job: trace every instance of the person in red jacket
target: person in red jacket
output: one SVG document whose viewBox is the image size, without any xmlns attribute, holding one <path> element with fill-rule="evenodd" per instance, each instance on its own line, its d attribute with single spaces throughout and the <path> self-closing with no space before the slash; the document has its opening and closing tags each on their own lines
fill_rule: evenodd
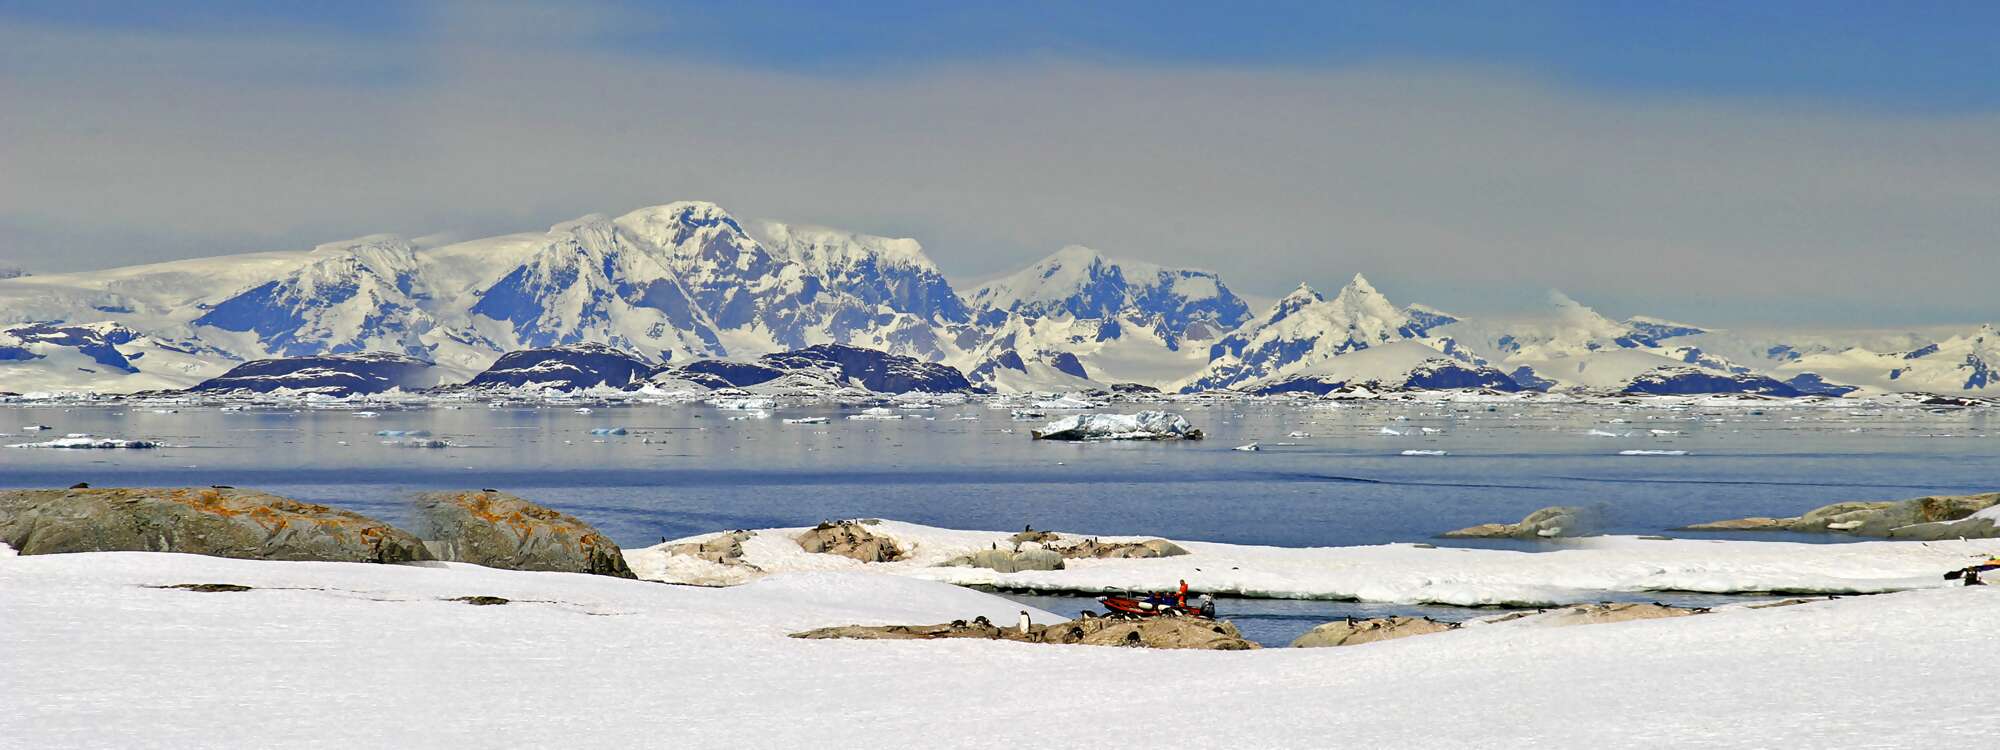
<svg viewBox="0 0 2000 750">
<path fill-rule="evenodd" d="M 1181 578 L 1176 596 L 1177 607 L 1186 608 L 1186 600 L 1189 589 L 1187 582 Z"/>
</svg>

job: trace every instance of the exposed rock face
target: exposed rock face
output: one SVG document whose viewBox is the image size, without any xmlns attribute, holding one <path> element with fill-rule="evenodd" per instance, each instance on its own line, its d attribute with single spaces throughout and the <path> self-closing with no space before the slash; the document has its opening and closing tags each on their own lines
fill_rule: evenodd
<svg viewBox="0 0 2000 750">
<path fill-rule="evenodd" d="M 1457 624 L 1437 621 L 1429 618 L 1387 617 L 1388 618 L 1353 619 L 1331 622 L 1317 626 L 1293 641 L 1289 646 L 1297 648 L 1348 646 L 1440 632 L 1457 628 Z"/>
<path fill-rule="evenodd" d="M 1187 550 L 1167 540 L 1154 539 L 1137 542 L 1118 542 L 1108 543 L 1092 538 L 1074 545 L 1056 549 L 1065 558 L 1075 559 L 1084 558 L 1149 558 L 1170 557 L 1190 554 Z"/>
<path fill-rule="evenodd" d="M 1065 570 L 1064 555 L 1038 546 L 1016 550 L 996 549 L 980 551 L 953 559 L 944 565 L 952 567 L 974 567 L 991 569 L 998 572 L 1007 573 L 1034 570 Z"/>
<path fill-rule="evenodd" d="M 1491 523 L 1445 532 L 1442 538 L 1508 538 L 1529 540 L 1579 536 L 1591 534 L 1598 528 L 1598 514 L 1594 509 L 1569 506 L 1554 506 L 1534 511 L 1518 523 L 1510 524 Z"/>
<path fill-rule="evenodd" d="M 16 490 L 0 492 L 0 539 L 22 554 L 38 554 L 101 551 L 149 551 L 188 553 L 247 559 L 395 563 L 432 559 L 416 537 L 375 519 L 345 511 L 250 490 L 171 488 L 99 488 L 60 490 Z"/>
<path fill-rule="evenodd" d="M 724 565 L 744 565 L 742 543 L 754 536 L 752 532 L 744 530 L 738 530 L 721 534 L 711 539 L 700 542 L 690 542 L 666 546 L 665 551 L 670 554 L 688 556 Z"/>
<path fill-rule="evenodd" d="M 1959 496 L 1928 496 L 1905 501 L 1867 502 L 1843 502 L 1826 505 L 1794 518 L 1746 518 L 1691 525 L 1680 529 L 1692 531 L 1787 531 L 1807 533 L 1845 533 L 1860 536 L 1918 539 L 1937 539 L 1995 536 L 1995 526 L 1989 518 L 1969 518 L 1979 512 L 2000 503 L 2000 492 Z"/>
<path fill-rule="evenodd" d="M 502 492 L 433 492 L 420 494 L 415 501 L 428 540 L 436 540 L 441 558 L 503 569 L 586 573 L 634 578 L 619 547 L 586 523 L 571 516 Z"/>
<path fill-rule="evenodd" d="M 410 391 L 436 386 L 439 376 L 431 362 L 403 355 L 376 352 L 372 353 L 309 356 L 256 360 L 240 364 L 221 375 L 188 388 L 193 392 L 236 392 L 265 393 L 282 389 L 302 393 L 315 393 L 337 397 L 358 394 L 373 394 L 395 389 Z"/>
<path fill-rule="evenodd" d="M 873 534 L 860 521 L 841 521 L 832 523 L 822 523 L 800 536 L 797 541 L 806 552 L 840 555 L 865 562 L 889 562 L 902 559 L 905 553 L 891 539 Z"/>
<path fill-rule="evenodd" d="M 902 640 L 969 638 L 1037 643 L 1072 644 L 1169 649 L 1245 650 L 1260 649 L 1258 644 L 1244 639 L 1232 623 L 1188 617 L 1157 617 L 1144 620 L 1089 618 L 1044 625 L 1032 625 L 1025 633 L 1017 627 L 999 627 L 981 619 L 936 625 L 850 626 L 831 627 L 790 634 L 793 638 L 816 639 L 838 638 Z"/>
<path fill-rule="evenodd" d="M 599 386 L 622 388 L 644 380 L 655 368 L 640 357 L 596 342 L 516 351 L 503 354 L 488 368 L 467 382 L 466 387 L 514 387 L 531 386 L 567 391 Z"/>
<path fill-rule="evenodd" d="M 1487 621 L 1494 623 L 1526 618 L 1535 618 L 1536 624 L 1548 626 L 1567 626 L 1611 623 L 1629 621 L 1678 617 L 1707 613 L 1708 609 L 1675 607 L 1652 603 L 1629 603 L 1604 603 L 1581 605 L 1539 611 L 1535 613 L 1516 613 Z"/>
</svg>

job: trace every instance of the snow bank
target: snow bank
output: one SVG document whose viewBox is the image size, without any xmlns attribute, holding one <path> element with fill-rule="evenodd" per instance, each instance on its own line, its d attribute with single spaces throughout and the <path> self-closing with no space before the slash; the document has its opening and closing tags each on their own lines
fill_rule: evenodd
<svg viewBox="0 0 2000 750">
<path fill-rule="evenodd" d="M 699 589 L 583 575 L 502 571 L 455 564 L 411 566 L 243 561 L 156 553 L 88 553 L 0 558 L 0 736 L 19 746 L 318 747 L 573 745 L 700 747 L 1075 747 L 1100 745 L 1107 724 L 1130 746 L 1322 747 L 1328 744 L 1458 747 L 1846 747 L 1858 744 L 1957 747 L 1991 732 L 1985 714 L 1947 709 L 2000 668 L 1989 625 L 2000 618 L 2000 587 L 1956 588 L 1584 627 L 1479 627 L 1341 649 L 1187 652 L 976 641 L 802 641 L 783 634 L 833 624 L 934 623 L 983 613 L 1005 623 L 1020 607 L 980 593 L 885 575 L 787 574 L 736 589 Z M 212 581 L 255 587 L 238 593 L 199 593 L 148 587 Z M 506 606 L 471 606 L 446 599 L 471 595 L 507 597 Z M 1200 680 L 1132 678 L 1187 673 Z"/>
<path fill-rule="evenodd" d="M 894 563 L 862 563 L 845 557 L 805 553 L 793 539 L 805 529 L 760 530 L 743 544 L 745 562 L 764 572 L 862 570 L 960 584 L 1028 591 L 1090 593 L 1168 590 L 1184 579 L 1195 589 L 1220 595 L 1468 606 L 1539 606 L 1596 601 L 1605 592 L 1683 591 L 1722 594 L 1756 592 L 1848 594 L 1888 592 L 1945 585 L 1940 575 L 1976 556 L 2000 552 L 2000 540 L 1823 544 L 1598 536 L 1573 542 L 1556 551 L 1532 552 L 1394 544 L 1356 547 L 1290 548 L 1175 541 L 1193 554 L 1166 558 L 1069 560 L 1065 570 L 1003 573 L 981 568 L 936 567 L 954 557 L 994 547 L 1009 548 L 1011 533 L 951 530 L 883 520 L 870 532 L 891 538 L 910 555 Z M 641 579 L 725 586 L 757 578 L 761 573 L 667 554 L 662 545 L 625 553 Z M 1083 538 L 1061 533 L 1053 544 L 1064 547 Z M 1138 541 L 1148 537 L 1099 537 L 1105 541 Z M 670 542 L 705 541 L 711 534 Z"/>
</svg>

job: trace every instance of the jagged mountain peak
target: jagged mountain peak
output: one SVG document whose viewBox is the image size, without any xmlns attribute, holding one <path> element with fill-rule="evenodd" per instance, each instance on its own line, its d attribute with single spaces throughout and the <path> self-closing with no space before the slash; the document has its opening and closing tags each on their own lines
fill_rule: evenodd
<svg viewBox="0 0 2000 750">
<path fill-rule="evenodd" d="M 925 253 L 921 243 L 914 239 L 885 237 L 808 224 L 788 224 L 774 221 L 756 220 L 747 224 L 750 235 L 773 252 L 815 268 L 827 268 L 856 265 L 867 262 L 937 272 L 937 266 Z"/>
<path fill-rule="evenodd" d="M 1112 258 L 1090 247 L 1071 244 L 1011 275 L 978 288 L 970 298 L 976 309 L 1035 317 L 1118 318 L 1153 327 L 1172 348 L 1183 338 L 1210 338 L 1218 331 L 1236 327 L 1249 317 L 1249 307 L 1225 285 L 1217 274 L 1206 270 L 1170 268 L 1154 264 Z M 997 322 L 997 317 L 983 314 L 982 319 Z"/>
</svg>

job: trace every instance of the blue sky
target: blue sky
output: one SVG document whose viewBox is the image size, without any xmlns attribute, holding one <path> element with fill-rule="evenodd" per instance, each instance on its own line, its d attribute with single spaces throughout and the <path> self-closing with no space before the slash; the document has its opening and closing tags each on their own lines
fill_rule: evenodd
<svg viewBox="0 0 2000 750">
<path fill-rule="evenodd" d="M 2000 3 L 1721 2 L 1199 3 L 506 3 L 0 2 L 0 96 L 36 105 L 0 117 L 0 257 L 43 272 L 292 246 L 375 232 L 489 234 L 682 198 L 711 198 L 740 213 L 917 237 L 956 279 L 998 274 L 1075 241 L 1130 257 L 1223 268 L 1239 288 L 1276 295 L 1301 278 L 1326 287 L 1362 270 L 1395 297 L 1479 311 L 1532 307 L 1553 286 L 1612 312 L 1747 321 L 1914 324 L 1992 319 L 1994 307 L 1969 278 L 2000 276 L 2000 33 Z"/>
<path fill-rule="evenodd" d="M 905 0 L 851 3 L 750 1 L 726 3 L 618 2 L 599 4 L 591 13 L 616 11 L 622 23 L 593 33 L 591 42 L 632 54 L 687 58 L 825 75 L 868 75 L 916 67 L 1047 56 L 1133 64 L 1321 68 L 1388 62 L 1502 66 L 1612 93 L 1765 97 L 1828 106 L 1952 112 L 1989 111 L 2000 105 L 1999 3 L 1763 0 L 1759 2 L 1468 2 L 1402 3 L 1250 2 L 1245 3 L 1095 2 L 946 3 Z M 238 35 L 309 32 L 420 43 L 444 32 L 430 2 L 269 3 L 238 0 L 3 2 L 0 17 L 22 22 L 86 28 Z"/>
</svg>

